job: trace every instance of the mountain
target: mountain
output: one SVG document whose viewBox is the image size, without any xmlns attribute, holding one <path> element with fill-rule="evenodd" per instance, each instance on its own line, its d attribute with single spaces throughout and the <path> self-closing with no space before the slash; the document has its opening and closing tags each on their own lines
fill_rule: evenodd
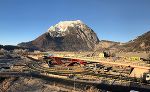
<svg viewBox="0 0 150 92">
<path fill-rule="evenodd" d="M 119 47 L 121 49 L 119 50 L 126 51 L 150 51 L 150 31 L 149 31 L 145 33 L 140 36 L 139 36 L 135 39 L 128 42 L 126 44 Z"/>
<path fill-rule="evenodd" d="M 32 48 L 45 51 L 51 50 L 56 51 L 90 51 L 94 49 L 97 43 L 98 45 L 99 41 L 99 40 L 95 32 L 89 27 L 81 21 L 80 20 L 77 20 L 73 21 L 62 21 L 55 25 L 50 27 L 47 32 L 46 32 L 34 40 L 29 42 L 25 42 L 18 44 L 19 46 L 24 47 Z"/>
</svg>

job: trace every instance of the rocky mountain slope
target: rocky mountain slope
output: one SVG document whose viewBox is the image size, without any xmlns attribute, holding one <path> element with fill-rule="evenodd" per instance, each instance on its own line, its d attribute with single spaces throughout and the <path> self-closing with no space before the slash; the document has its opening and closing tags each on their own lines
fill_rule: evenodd
<svg viewBox="0 0 150 92">
<path fill-rule="evenodd" d="M 102 51 L 106 50 L 118 52 L 130 52 L 145 51 L 150 51 L 150 31 L 149 31 L 145 33 L 140 36 L 137 37 L 137 38 L 126 43 L 122 43 L 118 42 L 108 41 L 104 40 L 100 41 L 98 45 L 96 46 L 97 50 Z"/>
<path fill-rule="evenodd" d="M 49 50 L 60 51 L 89 51 L 94 49 L 97 43 L 98 45 L 99 41 L 99 40 L 95 32 L 85 24 L 81 21 L 79 20 L 75 20 L 77 21 L 62 21 L 55 25 L 50 27 L 47 32 L 46 32 L 34 40 L 29 42 L 26 42 L 18 44 L 19 46 L 43 50 L 45 51 Z"/>
<path fill-rule="evenodd" d="M 135 39 L 128 42 L 124 45 L 119 47 L 120 50 L 125 51 L 150 51 L 150 31 L 149 31 L 145 33 L 140 36 L 139 36 Z"/>
</svg>

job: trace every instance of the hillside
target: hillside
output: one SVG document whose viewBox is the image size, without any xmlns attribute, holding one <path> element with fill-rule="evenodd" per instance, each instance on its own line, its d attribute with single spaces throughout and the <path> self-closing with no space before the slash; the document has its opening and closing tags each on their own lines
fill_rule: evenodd
<svg viewBox="0 0 150 92">
<path fill-rule="evenodd" d="M 103 51 L 108 50 L 117 49 L 116 46 L 118 46 L 122 43 L 118 42 L 110 41 L 106 40 L 102 40 L 98 43 L 100 44 L 97 44 L 97 46 L 95 48 L 96 51 Z"/>
<path fill-rule="evenodd" d="M 124 45 L 119 47 L 121 49 L 119 50 L 126 51 L 150 51 L 150 31 L 149 31 L 145 33 L 140 36 L 139 36 L 135 39 L 128 42 Z"/>
<path fill-rule="evenodd" d="M 8 45 L 0 45 L 0 49 L 4 49 L 10 51 L 10 50 L 19 49 L 27 49 L 29 48 L 18 47 L 20 46 Z"/>
</svg>

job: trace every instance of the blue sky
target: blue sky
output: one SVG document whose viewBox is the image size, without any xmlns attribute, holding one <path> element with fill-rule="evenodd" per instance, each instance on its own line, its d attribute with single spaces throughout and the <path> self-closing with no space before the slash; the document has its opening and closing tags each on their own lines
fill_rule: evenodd
<svg viewBox="0 0 150 92">
<path fill-rule="evenodd" d="M 133 39 L 138 36 L 150 30 L 150 0 L 0 0 L 0 44 L 4 44 L 15 45 L 21 42 L 31 41 L 42 34 L 47 31 L 47 30 L 50 26 L 54 25 L 60 21 L 69 20 L 81 20 L 94 30 L 97 34 L 100 40 L 104 39 L 105 40 L 110 40 L 115 41 L 126 42 Z"/>
</svg>

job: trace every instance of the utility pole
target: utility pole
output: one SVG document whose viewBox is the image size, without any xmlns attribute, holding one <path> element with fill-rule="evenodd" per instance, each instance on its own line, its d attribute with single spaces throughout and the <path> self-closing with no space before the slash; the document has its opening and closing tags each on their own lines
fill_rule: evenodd
<svg viewBox="0 0 150 92">
<path fill-rule="evenodd" d="M 76 78 L 74 74 L 73 80 L 74 78 L 74 92 L 76 88 L 75 87 L 75 82 Z"/>
<path fill-rule="evenodd" d="M 74 78 L 74 92 L 75 90 L 75 76 Z"/>
</svg>

